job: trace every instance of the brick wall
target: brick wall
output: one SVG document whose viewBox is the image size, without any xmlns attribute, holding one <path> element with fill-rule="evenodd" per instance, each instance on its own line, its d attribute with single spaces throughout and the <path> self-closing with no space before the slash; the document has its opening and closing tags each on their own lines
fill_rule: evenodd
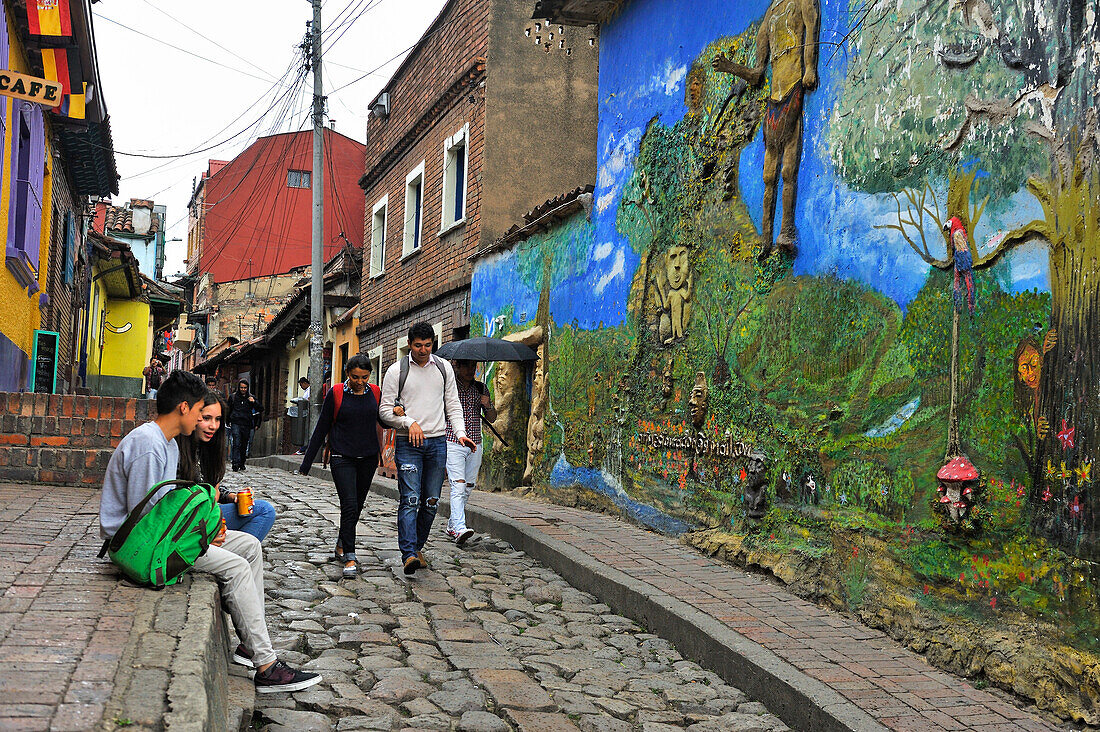
<svg viewBox="0 0 1100 732">
<path fill-rule="evenodd" d="M 364 266 L 359 330 L 361 334 L 426 302 L 460 288 L 468 289 L 472 273 L 468 258 L 480 247 L 481 163 L 483 148 L 483 106 L 478 95 L 472 105 L 464 95 L 440 118 L 421 140 L 411 147 L 377 184 L 367 191 L 364 231 Z M 444 171 L 444 140 L 469 125 L 465 224 L 439 237 L 442 217 L 442 191 Z M 423 161 L 424 179 L 422 201 L 422 243 L 418 252 L 403 259 L 406 176 Z M 370 253 L 372 208 L 386 194 L 388 199 L 384 273 L 370 278 Z M 361 351 L 373 347 L 361 343 Z"/>
<path fill-rule="evenodd" d="M 450 0 L 384 89 L 390 96 L 390 113 L 384 120 L 372 115 L 368 118 L 365 169 L 370 170 L 377 160 L 398 141 L 447 88 L 454 78 L 464 70 L 472 59 L 485 57 L 488 38 L 488 3 L 483 0 Z M 372 200 L 368 199 L 366 213 L 369 217 Z"/>
<path fill-rule="evenodd" d="M 70 484 L 100 485 L 110 455 L 122 437 L 135 427 L 156 416 L 155 402 L 150 400 L 76 395 L 51 395 L 24 393 L 0 393 L 0 404 L 6 407 L 0 420 L 0 481 L 42 484 Z"/>
<path fill-rule="evenodd" d="M 411 310 L 366 331 L 360 336 L 360 352 L 364 354 L 382 344 L 383 349 L 380 379 L 386 368 L 397 360 L 397 340 L 407 334 L 408 329 L 413 323 L 422 321 L 434 324 L 442 322 L 443 343 L 454 339 L 454 330 L 469 326 L 469 289 L 465 288 Z"/>
</svg>

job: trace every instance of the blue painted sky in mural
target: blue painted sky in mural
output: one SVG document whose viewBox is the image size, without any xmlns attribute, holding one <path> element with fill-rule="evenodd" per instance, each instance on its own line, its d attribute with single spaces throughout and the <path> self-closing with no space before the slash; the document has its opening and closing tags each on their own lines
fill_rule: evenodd
<svg viewBox="0 0 1100 732">
<path fill-rule="evenodd" d="M 598 297 L 556 298 L 554 317 L 557 322 L 576 320 L 583 326 L 616 325 L 625 317 L 631 279 L 640 259 L 616 228 L 616 211 L 646 124 L 656 116 L 662 124 L 671 126 L 685 115 L 684 82 L 690 63 L 717 37 L 739 35 L 766 11 L 768 1 L 692 0 L 636 0 L 628 4 L 621 15 L 601 30 L 598 153 L 594 246 L 587 272 L 563 286 L 581 296 L 590 287 Z M 884 195 L 870 195 L 851 190 L 835 176 L 824 138 L 846 70 L 846 54 L 830 44 L 842 39 L 849 24 L 848 0 L 823 0 L 819 72 L 823 84 L 806 98 L 806 122 L 797 217 L 802 246 L 795 262 L 795 274 L 831 274 L 859 280 L 889 296 L 903 308 L 917 295 L 929 268 L 897 236 L 873 227 L 894 220 L 893 199 Z M 1007 257 L 1013 273 L 1012 291 L 1049 288 L 1046 257 L 1039 246 L 1024 247 Z M 760 134 L 742 154 L 740 187 L 759 230 L 761 222 L 763 144 Z M 1000 209 L 1007 221 L 991 210 L 975 235 L 980 243 L 1000 229 L 1037 217 L 1038 205 L 1023 192 Z"/>
</svg>

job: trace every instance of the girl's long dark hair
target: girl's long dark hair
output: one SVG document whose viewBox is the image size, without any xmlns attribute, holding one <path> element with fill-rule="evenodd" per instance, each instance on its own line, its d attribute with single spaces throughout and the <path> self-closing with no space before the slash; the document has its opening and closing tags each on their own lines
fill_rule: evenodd
<svg viewBox="0 0 1100 732">
<path fill-rule="evenodd" d="M 219 403 L 222 413 L 222 424 L 209 442 L 202 442 L 193 435 L 180 435 L 176 438 L 179 445 L 179 465 L 177 474 L 180 479 L 217 485 L 224 477 L 226 464 L 227 444 L 227 432 L 224 421 L 228 413 L 228 406 L 223 397 L 209 390 L 204 398 L 204 408 Z"/>
</svg>

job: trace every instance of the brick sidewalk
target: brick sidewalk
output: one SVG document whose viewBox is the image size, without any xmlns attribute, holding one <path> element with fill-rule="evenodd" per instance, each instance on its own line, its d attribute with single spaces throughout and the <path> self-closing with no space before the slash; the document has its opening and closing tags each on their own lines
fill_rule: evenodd
<svg viewBox="0 0 1100 732">
<path fill-rule="evenodd" d="M 962 679 L 934 668 L 924 659 L 877 631 L 802 599 L 763 578 L 708 558 L 672 539 L 645 530 L 614 517 L 479 491 L 471 500 L 472 506 L 494 511 L 575 548 L 596 560 L 691 606 L 777 655 L 806 675 L 823 682 L 889 728 L 897 730 L 978 730 L 992 732 L 1059 729 L 987 692 L 978 690 Z"/>
<path fill-rule="evenodd" d="M 101 720 L 143 590 L 121 586 L 109 565 L 95 557 L 99 547 L 98 528 L 99 489 L 0 484 L 0 730 L 86 730 L 94 728 Z"/>
</svg>

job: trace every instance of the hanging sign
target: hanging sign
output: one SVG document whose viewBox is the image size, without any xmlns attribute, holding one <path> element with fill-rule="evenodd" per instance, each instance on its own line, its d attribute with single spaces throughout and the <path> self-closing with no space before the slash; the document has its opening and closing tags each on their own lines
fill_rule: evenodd
<svg viewBox="0 0 1100 732">
<path fill-rule="evenodd" d="M 0 73 L 0 95 L 11 97 L 41 104 L 48 107 L 56 107 L 62 101 L 62 86 L 59 82 L 31 76 L 3 69 Z"/>
</svg>

